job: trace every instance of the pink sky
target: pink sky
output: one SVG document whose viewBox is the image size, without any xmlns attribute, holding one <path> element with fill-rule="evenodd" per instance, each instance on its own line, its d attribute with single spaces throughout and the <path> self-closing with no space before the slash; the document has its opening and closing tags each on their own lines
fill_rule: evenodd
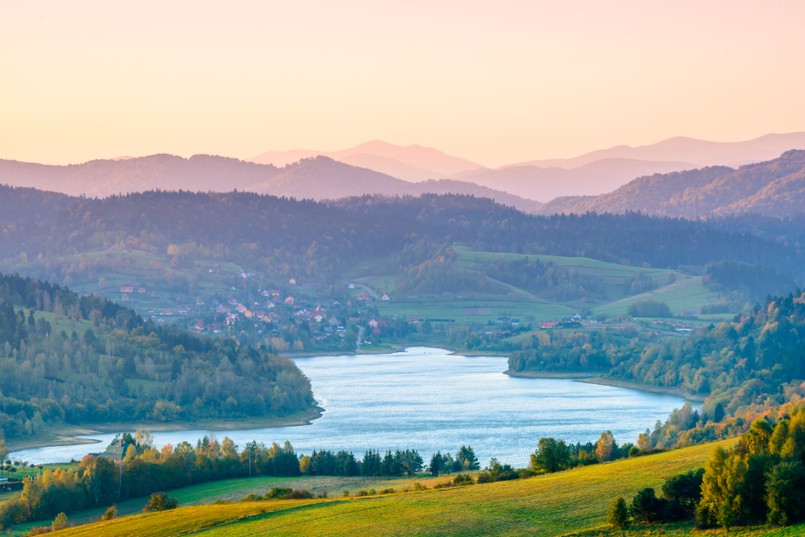
<svg viewBox="0 0 805 537">
<path fill-rule="evenodd" d="M 568 156 L 617 144 L 641 145 L 678 135 L 725 141 L 744 140 L 767 133 L 805 131 L 805 2 L 797 1 L 535 1 L 410 0 L 406 2 L 342 1 L 117 2 L 77 1 L 4 2 L 0 9 L 0 157 L 57 164 L 123 155 L 212 153 L 248 158 L 264 151 L 296 148 L 339 149 L 372 139 L 431 146 L 490 166 L 539 158 Z"/>
</svg>

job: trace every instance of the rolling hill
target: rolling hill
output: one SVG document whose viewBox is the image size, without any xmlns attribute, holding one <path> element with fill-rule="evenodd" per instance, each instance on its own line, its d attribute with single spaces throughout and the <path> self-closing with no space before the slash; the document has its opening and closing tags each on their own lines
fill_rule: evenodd
<svg viewBox="0 0 805 537">
<path fill-rule="evenodd" d="M 641 177 L 608 194 L 596 196 L 558 198 L 540 207 L 537 211 L 543 214 L 596 212 L 622 213 L 630 211 L 639 211 L 647 214 L 693 218 L 748 213 L 752 213 L 773 217 L 791 217 L 802 214 L 805 203 L 805 151 L 791 150 L 770 161 L 746 165 L 736 169 L 722 166 L 716 166 L 682 172 Z"/>
<path fill-rule="evenodd" d="M 485 535 L 559 535 L 572 531 L 605 525 L 607 509 L 613 498 L 619 496 L 630 497 L 643 487 L 658 487 L 670 476 L 703 466 L 715 444 L 705 444 L 674 451 L 604 464 L 589 466 L 523 480 L 358 498 L 294 501 L 248 502 L 193 506 L 170 511 L 140 515 L 69 529 L 57 534 L 68 536 L 97 535 L 178 535 L 190 533 L 205 535 L 395 535 L 428 534 Z M 716 445 L 730 446 L 735 440 L 727 440 Z"/>
<path fill-rule="evenodd" d="M 455 193 L 488 198 L 524 211 L 534 210 L 540 203 L 466 181 L 446 180 L 411 183 L 376 171 L 339 162 L 327 157 L 306 158 L 281 168 L 268 164 L 260 164 L 212 155 L 195 155 L 187 159 L 172 155 L 161 154 L 137 158 L 97 160 L 81 164 L 60 166 L 0 160 L 0 184 L 33 188 L 79 196 L 101 197 L 160 189 L 205 192 L 247 191 L 273 195 L 318 200 L 367 195 L 402 196 L 429 193 Z"/>
</svg>

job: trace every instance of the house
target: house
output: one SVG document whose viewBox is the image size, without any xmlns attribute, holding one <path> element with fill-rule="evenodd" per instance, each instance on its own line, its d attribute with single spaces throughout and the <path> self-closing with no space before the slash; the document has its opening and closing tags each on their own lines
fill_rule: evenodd
<svg viewBox="0 0 805 537">
<path fill-rule="evenodd" d="M 287 305 L 293 305 L 295 301 L 295 300 L 293 296 L 289 296 L 285 298 L 284 303 Z"/>
<path fill-rule="evenodd" d="M 134 287 L 129 285 L 125 285 L 127 286 L 121 286 L 120 288 L 120 292 L 123 293 L 133 293 L 134 291 Z"/>
<path fill-rule="evenodd" d="M 146 294 L 147 290 L 145 287 L 139 287 L 137 291 L 138 291 L 139 294 Z"/>
<path fill-rule="evenodd" d="M 389 295 L 386 293 L 384 293 L 381 298 L 382 301 L 390 301 L 391 299 L 390 295 Z"/>
<path fill-rule="evenodd" d="M 540 327 L 542 329 L 555 329 L 558 323 L 555 321 L 548 321 L 540 323 Z"/>
</svg>

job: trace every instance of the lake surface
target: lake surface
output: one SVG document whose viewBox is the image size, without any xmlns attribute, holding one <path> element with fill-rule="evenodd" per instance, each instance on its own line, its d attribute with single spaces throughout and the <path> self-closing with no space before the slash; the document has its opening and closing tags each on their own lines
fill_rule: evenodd
<svg viewBox="0 0 805 537">
<path fill-rule="evenodd" d="M 310 379 L 316 399 L 325 410 L 321 418 L 305 426 L 213 432 L 220 440 L 226 435 L 242 448 L 250 440 L 267 443 L 290 441 L 298 453 L 310 453 L 313 449 L 348 450 L 360 456 L 368 449 L 417 449 L 427 462 L 435 451 L 455 452 L 464 444 L 472 446 L 483 466 L 493 457 L 518 467 L 526 466 L 541 437 L 551 436 L 570 442 L 595 442 L 603 430 L 611 430 L 619 443 L 635 442 L 639 433 L 654 426 L 656 420 L 666 420 L 672 409 L 682 406 L 684 400 L 678 397 L 585 383 L 567 379 L 535 379 L 513 378 L 503 374 L 508 360 L 500 357 L 466 357 L 431 348 L 411 348 L 404 352 L 384 355 L 328 356 L 296 359 L 297 364 Z M 113 438 L 113 434 L 91 435 L 102 443 L 88 445 L 43 447 L 11 453 L 11 458 L 26 460 L 37 464 L 81 459 L 86 453 L 102 451 Z M 185 440 L 193 442 L 211 431 L 201 430 L 153 432 L 156 447 Z"/>
</svg>

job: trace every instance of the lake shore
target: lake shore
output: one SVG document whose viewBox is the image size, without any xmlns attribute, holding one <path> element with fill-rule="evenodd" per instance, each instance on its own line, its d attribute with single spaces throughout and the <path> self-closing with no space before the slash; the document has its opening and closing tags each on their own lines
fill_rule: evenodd
<svg viewBox="0 0 805 537">
<path fill-rule="evenodd" d="M 516 372 L 508 370 L 503 373 L 516 378 L 551 379 L 571 379 L 586 383 L 610 386 L 660 394 L 677 396 L 694 403 L 702 403 L 706 397 L 693 395 L 680 388 L 657 386 L 638 383 L 604 377 L 600 374 L 594 373 L 549 371 L 534 371 Z"/>
<path fill-rule="evenodd" d="M 92 444 L 99 443 L 90 438 L 93 434 L 102 434 L 126 432 L 134 433 L 136 429 L 143 429 L 151 432 L 193 430 L 197 429 L 208 430 L 212 432 L 224 432 L 230 430 L 257 429 L 308 425 L 322 416 L 324 409 L 315 405 L 311 409 L 286 416 L 256 417 L 249 418 L 197 420 L 191 421 L 161 422 L 142 421 L 136 424 L 122 422 L 116 423 L 101 423 L 83 427 L 66 425 L 29 438 L 12 440 L 7 443 L 9 451 L 13 452 L 41 447 Z"/>
</svg>

